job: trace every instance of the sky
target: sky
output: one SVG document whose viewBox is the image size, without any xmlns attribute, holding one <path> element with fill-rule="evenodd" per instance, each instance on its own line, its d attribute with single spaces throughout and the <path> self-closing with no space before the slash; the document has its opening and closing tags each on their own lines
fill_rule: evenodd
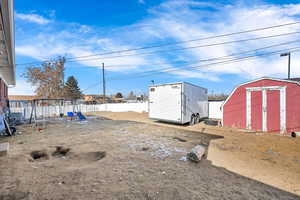
<svg viewBox="0 0 300 200">
<path fill-rule="evenodd" d="M 62 56 L 67 57 L 65 79 L 72 74 L 78 80 L 81 90 L 86 94 L 97 94 L 102 93 L 102 62 L 105 66 L 106 83 L 108 95 L 120 92 L 126 95 L 132 90 L 137 94 L 147 93 L 152 80 L 156 84 L 186 81 L 207 88 L 210 93 L 230 93 L 236 85 L 256 78 L 265 77 L 287 78 L 287 57 L 279 57 L 280 51 L 291 51 L 291 77 L 300 77 L 300 54 L 296 48 L 300 46 L 300 32 L 300 24 L 286 26 L 260 31 L 202 40 L 197 39 L 218 35 L 300 21 L 300 1 L 236 1 L 156 0 L 66 0 L 62 1 L 56 0 L 15 0 L 15 29 L 17 82 L 16 87 L 8 89 L 10 94 L 29 95 L 34 94 L 35 88 L 27 82 L 22 75 L 32 61 L 37 67 L 40 62 Z M 259 55 L 275 51 L 279 53 L 268 56 L 261 56 L 232 63 L 224 63 L 220 60 L 207 62 L 207 59 L 230 56 L 226 58 L 234 59 L 239 57 L 233 55 L 247 51 L 249 56 L 249 51 L 278 44 L 282 45 L 251 52 L 251 55 Z M 282 36 L 210 46 L 206 45 L 261 37 L 286 34 Z M 176 43 L 176 45 L 167 45 L 162 47 L 128 51 L 117 53 L 112 52 L 166 44 Z M 79 59 L 71 60 L 75 57 L 84 57 Z M 191 42 L 183 41 L 195 40 Z"/>
</svg>

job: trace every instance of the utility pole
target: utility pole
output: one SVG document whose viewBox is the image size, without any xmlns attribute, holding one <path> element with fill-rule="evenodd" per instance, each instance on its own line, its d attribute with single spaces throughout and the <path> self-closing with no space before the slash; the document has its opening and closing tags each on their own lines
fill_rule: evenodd
<svg viewBox="0 0 300 200">
<path fill-rule="evenodd" d="M 288 79 L 290 79 L 290 65 L 291 55 L 289 51 L 288 56 Z"/>
<path fill-rule="evenodd" d="M 104 63 L 102 63 L 102 75 L 103 89 L 103 103 L 105 103 L 106 99 L 106 89 L 105 80 L 105 76 Z"/>
<path fill-rule="evenodd" d="M 291 53 L 289 52 L 285 53 L 280 54 L 281 57 L 286 56 L 288 56 L 288 79 L 290 79 L 290 67 Z"/>
</svg>

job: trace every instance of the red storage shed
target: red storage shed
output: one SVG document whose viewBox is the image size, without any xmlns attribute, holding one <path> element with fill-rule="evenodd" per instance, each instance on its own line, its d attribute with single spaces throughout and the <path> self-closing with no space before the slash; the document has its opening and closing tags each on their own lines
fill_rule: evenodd
<svg viewBox="0 0 300 200">
<path fill-rule="evenodd" d="M 276 132 L 287 133 L 296 132 L 300 132 L 300 83 L 299 79 L 291 79 L 287 80 L 271 78 L 263 78 L 251 81 L 240 85 L 236 87 L 226 100 L 222 106 L 223 117 L 222 122 L 223 126 L 247 129 L 259 131 Z"/>
</svg>

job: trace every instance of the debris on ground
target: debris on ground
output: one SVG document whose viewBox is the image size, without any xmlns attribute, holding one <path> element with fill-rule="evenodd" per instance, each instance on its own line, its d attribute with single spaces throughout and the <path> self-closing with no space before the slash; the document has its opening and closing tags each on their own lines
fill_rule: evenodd
<svg viewBox="0 0 300 200">
<path fill-rule="evenodd" d="M 269 154 L 278 155 L 279 153 L 273 151 L 272 148 L 269 148 L 265 153 Z"/>
<path fill-rule="evenodd" d="M 158 147 L 158 149 L 157 149 L 153 152 L 151 152 L 151 156 L 158 158 L 163 160 L 164 159 L 172 155 L 172 153 L 169 149 L 162 145 L 163 146 Z"/>
<path fill-rule="evenodd" d="M 201 160 L 205 153 L 206 149 L 205 147 L 201 145 L 198 145 L 194 147 L 187 155 L 187 159 L 193 162 L 197 162 L 197 163 Z"/>
<path fill-rule="evenodd" d="M 52 153 L 52 156 L 65 156 L 70 150 L 70 148 L 66 148 L 62 146 L 56 146 L 56 150 Z"/>
<path fill-rule="evenodd" d="M 34 160 L 45 159 L 49 159 L 49 156 L 46 150 L 35 150 L 37 151 L 32 151 L 30 155 L 31 155 L 31 156 Z"/>
<path fill-rule="evenodd" d="M 147 147 L 142 147 L 141 151 L 142 150 L 143 151 L 147 151 L 151 148 Z"/>
<path fill-rule="evenodd" d="M 44 128 L 38 128 L 36 129 L 40 132 L 44 130 Z"/>
<path fill-rule="evenodd" d="M 185 156 L 182 157 L 178 160 L 183 161 L 187 161 L 187 157 Z"/>
<path fill-rule="evenodd" d="M 64 183 L 66 182 L 62 181 L 58 183 L 59 185 L 66 184 Z"/>
<path fill-rule="evenodd" d="M 275 164 L 277 162 L 275 161 L 271 158 L 270 157 L 268 158 L 262 158 L 261 160 L 267 161 L 272 163 Z"/>
<path fill-rule="evenodd" d="M 172 138 L 176 140 L 177 140 L 181 142 L 187 142 L 187 140 L 176 136 Z"/>
<path fill-rule="evenodd" d="M 9 150 L 9 143 L 7 142 L 5 143 L 0 143 L 0 157 L 3 156 L 7 155 Z"/>
<path fill-rule="evenodd" d="M 99 160 L 103 159 L 106 155 L 106 152 L 104 151 L 100 151 L 98 152 L 91 152 L 91 155 L 92 153 L 95 157 L 95 160 Z"/>
<path fill-rule="evenodd" d="M 207 125 L 214 126 L 218 126 L 219 125 L 219 121 L 216 120 L 206 119 L 205 118 L 204 123 Z"/>
<path fill-rule="evenodd" d="M 134 149 L 137 151 L 147 151 L 152 157 L 157 158 L 163 160 L 170 156 L 174 153 L 182 153 L 186 154 L 187 152 L 184 148 L 174 147 L 174 143 L 168 139 L 166 138 L 163 139 L 159 141 L 148 139 L 142 142 L 138 142 L 141 138 L 135 137 L 133 138 L 132 139 L 137 142 L 136 143 L 134 143 L 128 144 L 129 147 Z M 146 149 L 142 149 L 146 147 Z"/>
</svg>

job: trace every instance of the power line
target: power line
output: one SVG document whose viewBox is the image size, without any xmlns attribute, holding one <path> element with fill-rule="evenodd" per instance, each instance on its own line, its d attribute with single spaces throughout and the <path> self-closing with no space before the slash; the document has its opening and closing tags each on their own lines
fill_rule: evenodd
<svg viewBox="0 0 300 200">
<path fill-rule="evenodd" d="M 198 60 L 191 63 L 189 63 L 185 66 L 187 66 L 201 62 L 207 62 L 217 60 L 222 60 L 232 58 L 233 56 L 237 56 L 252 52 L 254 52 L 270 48 L 272 48 L 285 45 L 294 43 L 299 42 L 300 42 L 300 40 L 292 40 L 294 41 L 283 42 L 285 43 L 280 43 L 268 46 L 263 47 L 250 50 L 240 52 L 236 53 L 232 53 L 226 56 L 217 57 L 205 59 Z M 143 74 L 156 71 L 157 70 L 149 70 L 149 71 L 138 73 L 134 73 L 138 75 L 140 74 Z M 178 63 L 180 62 L 171 62 L 167 63 L 164 63 L 169 66 L 171 64 Z M 173 69 L 173 67 L 168 67 L 160 69 L 161 70 Z"/>
<path fill-rule="evenodd" d="M 259 48 L 250 50 L 244 51 L 237 53 L 233 53 L 226 56 L 218 57 L 211 58 L 198 60 L 187 63 L 185 64 L 192 65 L 190 64 L 195 64 L 201 62 L 206 62 L 216 60 L 221 60 L 230 58 L 233 56 L 241 55 L 244 54 L 252 52 L 254 52 L 266 49 L 275 47 L 282 46 L 298 42 L 300 42 L 300 40 L 292 40 L 294 41 L 290 41 L 276 44 Z M 154 63 L 151 65 L 169 66 L 170 64 L 174 64 L 181 63 L 182 65 L 182 61 L 177 61 L 173 62 L 166 62 Z M 109 65 L 109 67 L 112 67 L 117 66 L 115 67 L 122 66 L 131 66 L 129 65 Z"/>
<path fill-rule="evenodd" d="M 142 47 L 129 49 L 117 51 L 113 51 L 104 53 L 93 54 L 84 56 L 76 57 L 72 57 L 68 59 L 71 59 L 82 58 L 87 57 L 91 57 L 95 56 L 111 54 L 122 53 L 132 51 L 142 50 L 146 49 L 155 48 L 161 47 L 174 45 L 179 44 L 187 43 L 204 40 L 212 39 L 222 37 L 231 36 L 233 35 L 246 33 L 259 31 L 286 26 L 298 24 L 300 23 L 300 21 L 298 21 L 296 22 L 290 23 L 277 25 L 266 27 L 259 28 L 242 31 L 224 34 L 213 36 L 205 37 L 196 39 L 188 40 L 177 42 L 168 43 L 159 45 L 155 45 Z"/>
<path fill-rule="evenodd" d="M 266 27 L 259 28 L 242 31 L 224 34 L 207 37 L 195 39 L 169 43 L 158 45 L 147 46 L 138 48 L 126 49 L 127 50 L 114 51 L 103 53 L 94 54 L 83 56 L 73 57 L 67 58 L 70 59 L 75 59 L 89 57 L 95 56 L 112 54 L 128 52 L 133 51 L 148 49 L 174 45 L 198 41 L 211 39 L 216 38 L 224 37 L 229 36 L 246 33 L 259 31 L 271 29 L 280 27 L 293 25 L 298 24 L 300 23 L 300 21 L 296 21 L 296 22 L 289 23 L 277 25 Z M 16 64 L 17 65 L 26 65 L 37 64 L 48 61 L 50 60 L 46 60 L 44 61 L 36 62 L 32 62 Z"/>
<path fill-rule="evenodd" d="M 195 69 L 204 67 L 219 64 L 225 64 L 234 62 L 242 60 L 246 60 L 257 57 L 269 56 L 271 55 L 278 54 L 278 53 L 286 51 L 295 52 L 300 51 L 298 50 L 291 51 L 294 49 L 299 49 L 300 47 L 300 46 L 296 47 L 287 49 L 280 50 L 272 52 L 260 54 L 247 56 L 240 58 L 236 58 L 229 60 L 213 63 L 212 63 L 196 66 L 176 68 L 172 68 L 168 70 L 159 70 L 155 71 L 152 73 L 142 75 L 139 77 L 145 77 L 150 75 L 150 76 L 156 73 L 163 73 L 167 72 L 180 71 L 183 69 Z M 122 79 L 108 79 L 111 80 L 124 80 Z"/>
<path fill-rule="evenodd" d="M 259 48 L 250 50 L 244 51 L 237 53 L 233 53 L 226 56 L 219 57 L 215 58 L 211 58 L 207 59 L 197 60 L 190 62 L 181 61 L 167 62 L 160 62 L 152 63 L 151 65 L 169 66 L 171 64 L 179 64 L 177 63 L 186 64 L 195 64 L 201 62 L 205 62 L 214 60 L 218 59 L 217 60 L 229 58 L 233 56 L 253 52 L 270 48 L 287 45 L 290 44 L 300 42 L 300 40 L 291 40 L 293 41 L 289 41 L 272 45 Z M 113 67 L 128 67 L 133 66 L 128 64 L 126 65 L 109 65 L 105 66 L 108 68 Z M 85 66 L 83 67 L 88 67 L 95 68 L 94 66 Z M 149 64 L 147 65 L 140 65 L 143 66 L 149 66 Z"/>
<path fill-rule="evenodd" d="M 81 59 L 73 60 L 69 60 L 66 62 L 75 62 L 82 61 L 97 60 L 108 59 L 124 57 L 130 56 L 145 55 L 153 54 L 158 53 L 172 52 L 198 48 L 209 47 L 223 45 L 235 43 L 251 41 L 255 40 L 272 38 L 277 37 L 285 36 L 295 34 L 299 34 L 300 32 L 300 31 L 296 31 L 298 32 L 293 32 L 281 34 L 265 36 L 261 37 L 251 38 L 239 40 L 235 40 L 218 43 L 207 44 L 203 45 L 188 47 L 173 49 L 168 50 L 164 50 L 148 52 L 125 55 L 111 56 L 110 57 L 96 58 Z"/>
<path fill-rule="evenodd" d="M 146 74 L 148 72 L 142 73 L 141 74 L 143 75 L 134 77 L 132 78 L 138 78 L 150 76 L 154 74 L 166 72 L 175 71 L 179 71 L 183 69 L 190 69 L 204 67 L 212 65 L 221 64 L 228 64 L 238 62 L 248 59 L 260 56 L 265 56 L 270 55 L 277 54 L 282 51 L 292 50 L 290 49 L 286 49 L 275 52 L 271 52 L 271 54 L 269 53 L 262 55 L 257 55 L 249 56 L 242 58 L 233 59 L 231 60 L 214 63 L 210 63 L 205 65 L 190 67 L 183 67 L 179 69 L 177 69 L 171 68 L 174 70 L 169 70 L 163 71 L 155 70 L 149 71 L 154 73 Z M 107 79 L 110 80 L 120 80 L 133 79 L 131 78 L 115 78 L 111 79 Z M 85 91 L 93 87 L 98 84 L 99 84 L 99 82 L 95 84 L 89 86 L 85 89 L 82 91 Z M 299 48 L 298 46 L 297 48 Z M 295 50 L 294 52 L 296 52 Z"/>
<path fill-rule="evenodd" d="M 165 70 L 159 71 L 161 70 L 154 71 L 153 69 L 153 73 L 149 74 L 145 74 L 140 76 L 132 77 L 134 78 L 138 78 L 150 76 L 155 75 L 153 74 L 168 72 L 180 71 L 183 69 L 195 69 L 210 66 L 222 64 L 229 64 L 239 62 L 250 59 L 258 57 L 268 56 L 272 55 L 277 54 L 284 51 L 296 52 L 300 51 L 300 50 L 296 50 L 300 48 L 300 46 L 292 48 L 279 50 L 277 51 L 266 53 L 256 55 L 246 56 L 241 58 L 237 58 L 225 61 L 218 62 L 212 63 L 207 64 L 203 65 L 188 67 L 182 67 L 178 69 Z M 121 78 L 123 79 L 112 78 L 107 80 L 120 80 L 133 79 L 131 78 Z M 85 91 L 91 88 L 97 84 L 94 84 L 92 85 L 81 91 Z"/>
<path fill-rule="evenodd" d="M 288 51 L 292 52 L 296 52 L 300 51 L 300 47 L 300 46 L 292 48 L 281 50 L 268 53 L 256 55 L 246 56 L 246 57 L 234 59 L 226 61 L 214 63 L 210 63 L 210 64 L 191 67 L 182 67 L 184 68 L 170 70 L 164 71 L 162 72 L 166 72 L 179 71 L 183 69 L 195 69 L 204 67 L 212 65 L 221 64 L 228 64 L 232 62 L 233 60 L 235 64 L 235 60 L 236 61 L 240 62 L 240 60 L 247 60 L 252 58 L 259 57 L 268 56 L 280 53 L 281 52 Z M 296 49 L 296 50 L 292 50 L 292 49 Z M 297 50 L 298 48 L 299 50 Z M 161 73 L 160 71 L 159 73 Z"/>
<path fill-rule="evenodd" d="M 148 52 L 125 55 L 111 56 L 110 57 L 96 58 L 78 59 L 74 60 L 70 59 L 66 59 L 66 62 L 73 62 L 84 61 L 97 60 L 108 59 L 124 57 L 130 56 L 145 55 L 149 55 L 157 53 L 161 53 L 178 51 L 192 49 L 199 48 L 216 46 L 229 44 L 243 42 L 251 41 L 255 40 L 272 38 L 277 37 L 285 36 L 289 35 L 298 34 L 300 33 L 300 31 L 296 31 L 298 32 L 290 32 L 282 34 L 272 35 L 246 39 L 238 40 L 226 41 L 228 42 L 215 43 L 203 45 L 188 47 L 173 49 L 168 50 L 164 50 Z M 26 63 L 22 64 L 18 64 L 21 65 L 25 65 Z M 38 63 L 43 63 L 41 62 L 35 62 Z"/>
</svg>

